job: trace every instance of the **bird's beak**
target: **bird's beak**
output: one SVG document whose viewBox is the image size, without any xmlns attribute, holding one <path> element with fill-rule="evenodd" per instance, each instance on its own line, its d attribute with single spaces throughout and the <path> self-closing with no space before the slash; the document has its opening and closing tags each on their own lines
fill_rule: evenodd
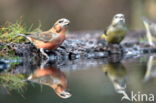
<svg viewBox="0 0 156 103">
<path fill-rule="evenodd" d="M 67 99 L 65 98 L 70 98 L 72 96 L 71 93 L 68 92 L 68 91 L 64 91 L 58 94 L 61 98 Z"/>
<path fill-rule="evenodd" d="M 64 21 L 64 26 L 69 26 L 70 22 L 71 21 L 66 21 L 65 23 Z"/>
<path fill-rule="evenodd" d="M 124 19 L 120 19 L 120 23 L 125 23 L 125 20 Z"/>
</svg>

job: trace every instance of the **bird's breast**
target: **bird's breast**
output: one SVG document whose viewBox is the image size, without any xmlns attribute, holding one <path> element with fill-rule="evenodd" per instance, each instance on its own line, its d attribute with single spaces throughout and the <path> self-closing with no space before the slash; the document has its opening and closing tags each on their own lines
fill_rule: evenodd
<svg viewBox="0 0 156 103">
<path fill-rule="evenodd" d="M 106 40 L 110 43 L 120 43 L 123 39 L 126 34 L 127 31 L 124 29 L 115 29 L 117 30 L 113 30 L 108 32 L 108 37 L 107 35 Z"/>
</svg>

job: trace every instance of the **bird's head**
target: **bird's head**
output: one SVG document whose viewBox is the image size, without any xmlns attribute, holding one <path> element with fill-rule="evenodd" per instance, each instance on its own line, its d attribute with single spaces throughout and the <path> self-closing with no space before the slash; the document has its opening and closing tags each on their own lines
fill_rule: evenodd
<svg viewBox="0 0 156 103">
<path fill-rule="evenodd" d="M 60 97 L 64 99 L 69 98 L 72 96 L 71 93 L 68 92 L 62 85 L 58 85 L 56 89 L 54 89 L 56 94 Z"/>
<path fill-rule="evenodd" d="M 67 30 L 69 26 L 70 22 L 69 20 L 65 18 L 60 18 L 62 19 L 57 20 L 54 25 L 53 28 L 54 28 L 56 32 L 60 32 L 64 30 Z"/>
<path fill-rule="evenodd" d="M 125 24 L 125 18 L 124 14 L 119 13 L 117 14 L 113 17 L 112 24 L 114 25 L 121 24 Z"/>
</svg>

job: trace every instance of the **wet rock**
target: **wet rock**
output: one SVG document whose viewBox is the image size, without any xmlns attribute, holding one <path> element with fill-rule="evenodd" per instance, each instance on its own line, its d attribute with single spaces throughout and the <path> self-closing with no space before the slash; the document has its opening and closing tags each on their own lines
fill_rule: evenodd
<svg viewBox="0 0 156 103">
<path fill-rule="evenodd" d="M 19 59 L 6 59 L 0 58 L 0 72 L 4 71 L 8 71 L 8 69 L 12 66 L 23 62 Z"/>
<path fill-rule="evenodd" d="M 74 70 L 78 68 L 82 69 L 89 68 L 99 65 L 104 64 L 111 61 L 116 62 L 126 59 L 137 57 L 138 57 L 143 54 L 143 55 L 149 53 L 154 53 L 156 52 L 156 48 L 150 46 L 146 43 L 139 43 L 138 40 L 131 42 L 128 40 L 120 45 L 114 44 L 109 44 L 105 41 L 98 38 L 103 33 L 101 32 L 93 32 L 89 33 L 83 32 L 76 32 L 78 33 L 73 33 L 69 35 L 68 39 L 64 41 L 64 42 L 60 47 L 55 50 L 45 50 L 45 51 L 50 57 L 50 65 L 55 65 L 59 68 L 64 71 L 68 71 Z M 0 58 L 0 71 L 4 71 L 11 66 L 11 63 L 18 62 L 20 62 L 20 64 L 10 71 L 9 72 L 17 74 L 20 73 L 29 74 L 33 72 L 33 70 L 34 70 L 41 66 L 41 65 L 44 61 L 44 57 L 40 52 L 32 43 L 29 42 L 25 43 L 0 43 L 0 47 L 8 46 L 7 50 L 8 49 L 12 49 L 11 50 L 15 51 L 15 56 L 19 56 L 22 57 L 20 61 L 16 61 L 8 59 L 4 59 Z"/>
<path fill-rule="evenodd" d="M 1 61 L 0 62 L 0 72 L 8 68 L 9 67 L 5 62 Z"/>
<path fill-rule="evenodd" d="M 68 38 L 68 39 L 64 41 L 64 42 L 58 49 L 54 50 L 45 50 L 45 52 L 49 55 L 50 55 L 51 60 L 56 60 L 60 61 L 65 60 L 71 60 L 83 58 L 107 58 L 110 56 L 115 54 L 120 55 L 128 56 L 139 55 L 145 53 L 151 53 L 156 52 L 156 49 L 144 43 L 134 42 L 125 42 L 121 45 L 113 44 L 109 44 L 105 41 L 100 39 L 99 38 L 102 33 L 103 32 L 98 31 L 94 32 L 93 31 L 91 32 L 83 32 L 71 33 Z M 16 55 L 24 58 L 24 60 L 28 60 L 31 61 L 39 59 L 43 57 L 33 44 L 28 42 L 29 43 L 11 43 L 7 44 L 3 43 L 0 43 L 0 47 L 1 46 L 7 45 L 10 49 L 14 50 Z M 141 32 L 135 32 L 138 33 L 143 33 Z M 136 33 L 131 32 L 134 34 Z"/>
</svg>

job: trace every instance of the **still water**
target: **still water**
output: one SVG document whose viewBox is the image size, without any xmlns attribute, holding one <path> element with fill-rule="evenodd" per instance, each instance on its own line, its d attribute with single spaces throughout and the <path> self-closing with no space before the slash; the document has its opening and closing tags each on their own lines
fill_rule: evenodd
<svg viewBox="0 0 156 103">
<path fill-rule="evenodd" d="M 68 62 L 67 65 L 58 65 L 60 66 L 53 65 L 44 61 L 40 65 L 32 66 L 24 66 L 28 68 L 19 72 L 19 68 L 23 67 L 24 64 L 15 65 L 17 66 L 12 70 L 9 71 L 15 75 L 22 75 L 23 79 L 19 82 L 19 81 L 14 85 L 25 82 L 25 86 L 11 89 L 3 83 L 10 83 L 8 82 L 1 82 L 0 95 L 0 103 L 121 103 L 121 98 L 123 103 L 134 103 L 141 100 L 141 103 L 151 103 L 148 101 L 155 99 L 156 91 L 156 55 L 145 55 L 147 56 L 142 56 L 135 58 L 124 59 L 120 61 L 108 61 L 104 59 L 73 61 Z M 5 72 L 1 72 L 0 77 L 4 76 Z M 131 98 L 132 93 L 135 94 L 135 98 Z M 143 93 L 145 96 L 141 97 Z"/>
</svg>

